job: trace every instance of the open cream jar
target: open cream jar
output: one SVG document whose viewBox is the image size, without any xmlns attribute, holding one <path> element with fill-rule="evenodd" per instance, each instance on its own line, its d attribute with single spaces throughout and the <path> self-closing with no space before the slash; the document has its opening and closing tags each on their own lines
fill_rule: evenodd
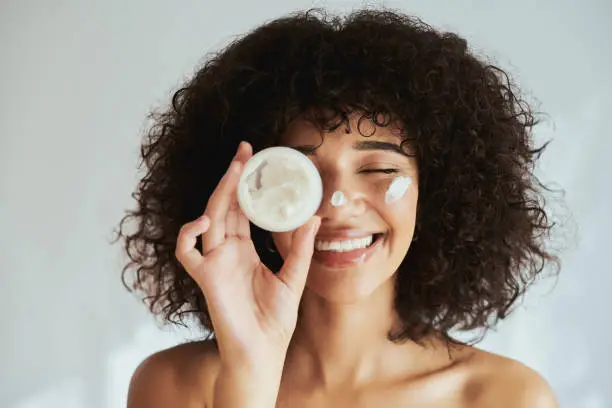
<svg viewBox="0 0 612 408">
<path fill-rule="evenodd" d="M 321 203 L 323 190 L 321 177 L 316 167 L 307 156 L 294 149 L 286 147 L 272 147 L 263 150 L 254 155 L 246 163 L 239 182 L 237 194 L 239 204 L 243 212 L 252 223 L 265 230 L 273 232 L 291 231 L 306 223 L 317 211 Z"/>
</svg>

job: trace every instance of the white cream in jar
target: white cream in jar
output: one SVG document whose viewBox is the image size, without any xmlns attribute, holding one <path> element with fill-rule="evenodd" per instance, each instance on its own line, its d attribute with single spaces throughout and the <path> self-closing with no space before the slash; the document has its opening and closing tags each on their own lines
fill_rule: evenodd
<svg viewBox="0 0 612 408">
<path fill-rule="evenodd" d="M 265 230 L 273 232 L 281 232 L 294 230 L 307 222 L 316 212 L 321 204 L 323 188 L 320 175 L 316 167 L 308 157 L 294 149 L 286 147 L 272 147 L 263 150 L 254 155 L 246 163 L 239 182 L 237 194 L 239 204 L 243 212 L 252 223 Z"/>
</svg>

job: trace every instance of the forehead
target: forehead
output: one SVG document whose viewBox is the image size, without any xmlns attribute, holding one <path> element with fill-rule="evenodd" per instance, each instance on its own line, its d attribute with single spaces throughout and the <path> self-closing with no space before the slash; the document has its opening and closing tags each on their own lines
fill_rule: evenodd
<svg viewBox="0 0 612 408">
<path fill-rule="evenodd" d="M 323 130 L 316 125 L 311 121 L 301 116 L 290 122 L 285 131 L 281 136 L 280 143 L 290 145 L 316 145 L 320 144 L 326 134 L 338 134 L 347 136 L 351 135 L 350 140 L 367 138 L 368 139 L 393 143 L 400 144 L 403 130 L 401 124 L 396 122 L 383 126 L 379 126 L 370 119 L 360 114 L 350 114 L 348 121 L 341 122 L 338 127 L 330 131 Z"/>
</svg>

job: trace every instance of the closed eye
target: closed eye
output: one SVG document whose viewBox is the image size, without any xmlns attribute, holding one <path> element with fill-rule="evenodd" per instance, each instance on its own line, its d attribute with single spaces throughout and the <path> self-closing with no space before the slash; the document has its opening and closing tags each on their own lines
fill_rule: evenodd
<svg viewBox="0 0 612 408">
<path fill-rule="evenodd" d="M 362 170 L 359 172 L 364 173 L 377 173 L 390 174 L 397 173 L 398 171 L 398 169 L 388 168 L 384 168 L 386 169 L 370 169 Z"/>
</svg>

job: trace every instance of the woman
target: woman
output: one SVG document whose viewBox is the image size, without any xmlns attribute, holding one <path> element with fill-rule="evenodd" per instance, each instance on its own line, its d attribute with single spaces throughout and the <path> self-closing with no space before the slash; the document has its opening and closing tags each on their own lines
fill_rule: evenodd
<svg viewBox="0 0 612 408">
<path fill-rule="evenodd" d="M 133 375 L 128 401 L 129 408 L 182 407 L 557 407 L 549 386 L 537 373 L 515 361 L 483 351 L 455 339 L 454 330 L 486 329 L 507 316 L 512 305 L 549 262 L 558 261 L 543 245 L 551 226 L 542 204 L 541 186 L 532 171 L 541 149 L 532 146 L 531 130 L 537 121 L 504 72 L 470 55 L 465 40 L 453 34 L 441 33 L 418 20 L 395 12 L 369 10 L 338 18 L 308 11 L 266 23 L 210 59 L 174 97 L 170 109 L 154 116 L 155 122 L 143 144 L 142 155 L 148 171 L 135 192 L 139 207 L 124 218 L 120 229 L 132 262 L 123 271 L 131 286 L 145 294 L 152 311 L 175 323 L 191 315 L 215 338 L 163 350 L 144 361 Z M 321 172 L 325 198 L 314 218 L 293 232 L 271 234 L 250 225 L 237 204 L 236 187 L 244 164 L 254 152 L 274 145 L 290 146 L 306 153 Z M 388 200 L 389 188 L 396 178 L 409 181 L 396 199 Z M 137 229 L 127 233 L 127 221 L 137 221 Z M 342 193 L 341 203 L 330 201 L 334 192 Z"/>
</svg>

